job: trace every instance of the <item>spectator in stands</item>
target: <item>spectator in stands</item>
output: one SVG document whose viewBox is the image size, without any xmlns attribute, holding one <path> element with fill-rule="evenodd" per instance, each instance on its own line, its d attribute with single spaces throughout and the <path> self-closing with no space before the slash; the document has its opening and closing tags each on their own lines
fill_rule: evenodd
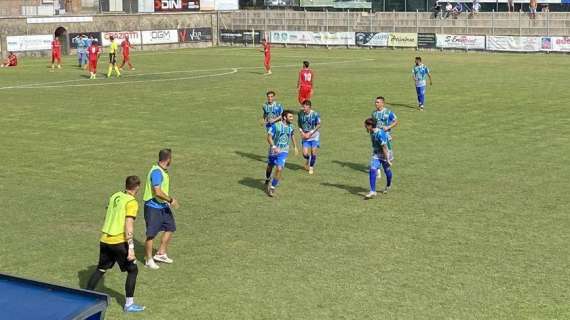
<svg viewBox="0 0 570 320">
<path fill-rule="evenodd" d="M 0 64 L 0 67 L 16 67 L 17 65 L 17 57 L 13 52 L 9 52 L 9 54 L 7 58 L 4 62 L 5 63 Z"/>
<path fill-rule="evenodd" d="M 481 6 L 479 0 L 473 0 L 472 9 L 472 10 L 471 14 L 474 15 L 478 14 L 480 10 Z"/>
<path fill-rule="evenodd" d="M 436 19 L 439 17 L 437 16 L 441 14 L 442 18 L 443 16 L 442 7 L 438 0 L 435 0 L 433 8 L 433 18 Z"/>
<path fill-rule="evenodd" d="M 549 7 L 548 3 L 543 3 L 541 6 L 541 12 L 549 12 Z"/>
<path fill-rule="evenodd" d="M 514 12 L 514 0 L 508 0 L 508 11 L 509 13 Z"/>
<path fill-rule="evenodd" d="M 457 19 L 459 16 L 464 10 L 463 4 L 461 2 L 457 2 L 457 4 L 453 7 L 452 12 L 452 14 L 453 18 Z"/>
<path fill-rule="evenodd" d="M 452 4 L 449 2 L 448 2 L 445 7 L 445 10 L 443 14 L 443 18 L 448 18 L 452 12 L 453 8 Z"/>
<path fill-rule="evenodd" d="M 530 19 L 534 19 L 536 18 L 537 6 L 537 0 L 530 0 L 529 5 L 529 15 Z"/>
</svg>

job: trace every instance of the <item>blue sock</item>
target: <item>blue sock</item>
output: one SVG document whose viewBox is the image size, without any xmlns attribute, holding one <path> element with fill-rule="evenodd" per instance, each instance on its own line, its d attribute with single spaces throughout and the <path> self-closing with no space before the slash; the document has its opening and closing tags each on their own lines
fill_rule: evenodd
<svg viewBox="0 0 570 320">
<path fill-rule="evenodd" d="M 314 167 L 316 160 L 317 156 L 316 155 L 312 155 L 310 159 L 310 167 Z"/>
<path fill-rule="evenodd" d="M 274 178 L 273 179 L 271 183 L 272 186 L 275 187 L 278 185 L 279 181 L 278 179 Z"/>
<path fill-rule="evenodd" d="M 387 187 L 390 187 L 392 182 L 392 177 L 393 175 L 390 167 L 387 162 L 383 161 L 382 164 L 384 170 L 383 170 L 386 176 L 387 182 Z"/>
<path fill-rule="evenodd" d="M 375 192 L 376 192 L 376 182 L 377 172 L 377 168 L 370 168 L 369 173 L 370 191 Z"/>
</svg>

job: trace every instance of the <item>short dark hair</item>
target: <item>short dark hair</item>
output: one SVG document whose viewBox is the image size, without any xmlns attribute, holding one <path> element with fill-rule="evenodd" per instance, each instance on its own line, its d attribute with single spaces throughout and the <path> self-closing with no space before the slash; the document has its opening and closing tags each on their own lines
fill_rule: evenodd
<svg viewBox="0 0 570 320">
<path fill-rule="evenodd" d="M 115 37 L 111 36 L 109 38 L 111 41 L 115 39 L 113 38 Z"/>
<path fill-rule="evenodd" d="M 417 56 L 416 58 L 415 56 L 415 60 L 421 61 L 422 60 L 421 57 Z"/>
<path fill-rule="evenodd" d="M 304 100 L 302 103 L 303 107 L 305 105 L 312 106 L 312 102 L 309 100 Z"/>
<path fill-rule="evenodd" d="M 128 190 L 132 190 L 136 188 L 138 186 L 140 186 L 141 182 L 139 177 L 135 175 L 131 176 L 128 176 L 125 181 L 125 188 Z"/>
<path fill-rule="evenodd" d="M 166 148 L 159 151 L 159 161 L 165 161 L 170 159 L 171 157 L 172 150 L 170 148 Z"/>
<path fill-rule="evenodd" d="M 274 91 L 270 90 L 271 91 L 267 91 L 266 96 L 270 95 L 270 94 L 274 96 L 276 95 Z"/>
<path fill-rule="evenodd" d="M 385 101 L 385 98 L 382 96 L 378 96 L 377 95 L 376 100 L 381 99 L 379 100 Z"/>
<path fill-rule="evenodd" d="M 369 118 L 364 121 L 365 126 L 372 126 L 373 128 L 376 127 L 377 123 L 376 119 L 372 118 Z"/>
<path fill-rule="evenodd" d="M 309 61 L 303 61 L 303 65 L 307 68 L 309 67 Z"/>
<path fill-rule="evenodd" d="M 282 114 L 282 118 L 285 119 L 289 114 L 293 114 L 294 113 L 290 110 L 284 110 Z"/>
</svg>

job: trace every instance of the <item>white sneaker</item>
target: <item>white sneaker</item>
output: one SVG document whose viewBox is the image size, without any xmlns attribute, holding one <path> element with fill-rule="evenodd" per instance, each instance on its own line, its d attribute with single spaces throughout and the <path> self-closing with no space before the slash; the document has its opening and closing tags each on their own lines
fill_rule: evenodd
<svg viewBox="0 0 570 320">
<path fill-rule="evenodd" d="M 314 172 L 314 168 L 313 167 L 309 167 L 309 173 L 311 176 Z"/>
<path fill-rule="evenodd" d="M 365 194 L 365 198 L 366 200 L 371 199 L 377 195 L 377 192 L 370 191 L 366 196 Z"/>
<path fill-rule="evenodd" d="M 152 258 L 156 261 L 165 263 L 169 264 L 173 263 L 173 260 L 168 257 L 167 254 L 163 254 L 161 255 L 157 254 Z"/>
<path fill-rule="evenodd" d="M 150 259 L 145 261 L 145 267 L 154 270 L 156 270 L 160 268 L 153 259 Z"/>
</svg>

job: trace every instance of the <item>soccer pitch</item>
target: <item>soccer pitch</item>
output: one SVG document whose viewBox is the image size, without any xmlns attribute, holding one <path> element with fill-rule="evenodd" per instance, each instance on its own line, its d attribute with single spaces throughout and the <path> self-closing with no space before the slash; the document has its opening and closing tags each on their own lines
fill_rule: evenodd
<svg viewBox="0 0 570 320">
<path fill-rule="evenodd" d="M 63 69 L 50 73 L 47 59 L 24 59 L 17 69 L 0 69 L 0 91 L 2 142 L 0 181 L 2 200 L 0 271 L 76 287 L 84 284 L 97 263 L 99 234 L 109 196 L 122 189 L 125 176 L 135 174 L 144 179 L 160 148 L 172 147 L 171 192 L 182 204 L 176 212 L 178 228 L 169 251 L 175 262 L 153 272 L 141 266 L 134 300 L 148 308 L 144 313 L 127 318 L 155 319 L 570 319 L 569 183 L 570 123 L 568 80 L 569 61 L 567 55 L 499 54 L 402 51 L 398 50 L 294 49 L 273 48 L 273 76 L 263 76 L 263 55 L 256 49 L 215 48 L 134 53 L 135 72 L 125 71 L 122 78 L 87 80 L 72 57 L 66 57 Z M 321 148 L 313 177 L 302 169 L 303 158 L 290 155 L 276 198 L 268 198 L 263 189 L 267 142 L 259 121 L 266 90 L 273 89 L 286 108 L 297 110 L 296 76 L 303 60 L 310 60 L 315 74 L 314 109 L 322 113 Z M 389 194 L 364 202 L 368 186 L 367 168 L 372 147 L 362 121 L 371 115 L 377 95 L 383 95 L 401 123 L 394 131 L 394 186 Z M 425 113 L 417 111 L 411 70 L 415 55 L 420 54 L 433 73 L 434 85 L 428 88 Z M 99 289 L 113 297 L 106 319 L 123 319 L 124 275 L 115 266 Z M 138 260 L 143 260 L 144 222 L 141 206 L 135 228 Z M 99 72 L 106 72 L 105 54 L 99 63 Z"/>
</svg>

